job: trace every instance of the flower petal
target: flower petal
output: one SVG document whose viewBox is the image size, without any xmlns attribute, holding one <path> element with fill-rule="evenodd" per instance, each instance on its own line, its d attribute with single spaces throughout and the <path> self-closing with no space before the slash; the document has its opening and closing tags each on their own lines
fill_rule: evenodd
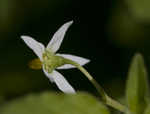
<svg viewBox="0 0 150 114">
<path fill-rule="evenodd" d="M 51 82 L 55 82 L 54 81 L 53 75 L 48 73 L 44 68 L 44 65 L 42 68 L 44 73 L 46 76 L 47 77 L 48 77 Z"/>
<path fill-rule="evenodd" d="M 62 42 L 64 38 L 64 36 L 66 32 L 70 26 L 73 22 L 74 21 L 70 21 L 66 23 L 60 27 L 54 35 L 49 43 L 48 42 L 47 49 L 49 49 L 54 52 L 55 52 L 59 49 Z"/>
<path fill-rule="evenodd" d="M 21 36 L 21 37 L 27 45 L 27 46 L 31 48 L 34 52 L 40 59 L 42 62 L 42 55 L 44 51 L 45 48 L 43 44 L 38 42 L 31 37 L 27 36 Z"/>
<path fill-rule="evenodd" d="M 82 66 L 88 63 L 89 61 L 90 63 L 90 60 L 85 58 L 80 57 L 68 54 L 56 54 L 57 56 L 61 56 L 65 58 L 69 59 L 75 62 L 76 62 Z M 66 69 L 75 68 L 75 66 L 68 64 L 66 64 L 64 65 L 56 68 L 59 69 Z"/>
<path fill-rule="evenodd" d="M 54 78 L 54 80 L 59 89 L 65 93 L 75 93 L 75 90 L 73 88 L 63 76 L 58 72 L 54 70 L 52 74 Z"/>
</svg>

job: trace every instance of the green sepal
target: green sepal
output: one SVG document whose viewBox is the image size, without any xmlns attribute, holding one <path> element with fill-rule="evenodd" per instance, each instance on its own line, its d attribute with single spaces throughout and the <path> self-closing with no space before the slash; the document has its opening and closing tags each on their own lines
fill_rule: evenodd
<svg viewBox="0 0 150 114">
<path fill-rule="evenodd" d="M 44 68 L 48 73 L 52 73 L 53 70 L 60 66 L 64 65 L 65 63 L 65 59 L 63 57 L 55 55 L 55 53 L 54 53 L 49 50 L 45 50 L 45 52 L 43 54 L 43 64 Z"/>
</svg>

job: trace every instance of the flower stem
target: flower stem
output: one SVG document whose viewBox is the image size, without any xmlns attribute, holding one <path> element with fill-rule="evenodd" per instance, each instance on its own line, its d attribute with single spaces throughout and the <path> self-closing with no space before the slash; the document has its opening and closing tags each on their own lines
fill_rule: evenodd
<svg viewBox="0 0 150 114">
<path fill-rule="evenodd" d="M 127 108 L 126 107 L 115 100 L 111 98 L 108 96 L 107 97 L 106 104 L 122 112 L 126 112 L 127 110 Z"/>
<path fill-rule="evenodd" d="M 81 66 L 80 65 L 76 65 L 76 66 L 88 79 L 94 86 L 97 90 L 100 95 L 101 95 L 102 99 L 102 100 L 106 102 L 106 94 L 102 87 L 98 84 L 96 80 L 88 73 L 86 69 L 85 69 Z"/>
<path fill-rule="evenodd" d="M 126 110 L 127 108 L 123 105 L 113 99 L 107 95 L 103 88 L 99 85 L 95 79 L 90 75 L 92 74 L 89 74 L 87 70 L 77 63 L 73 61 L 69 60 L 68 59 L 69 64 L 71 64 L 77 67 L 88 79 L 93 85 L 96 89 L 100 95 L 102 99 L 103 102 L 108 105 L 122 112 L 126 112 Z"/>
</svg>

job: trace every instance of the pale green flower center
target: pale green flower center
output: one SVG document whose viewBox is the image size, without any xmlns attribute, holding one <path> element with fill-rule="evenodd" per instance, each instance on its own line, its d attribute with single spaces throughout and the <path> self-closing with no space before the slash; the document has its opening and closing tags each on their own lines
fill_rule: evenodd
<svg viewBox="0 0 150 114">
<path fill-rule="evenodd" d="M 45 69 L 48 73 L 52 73 L 52 71 L 56 68 L 65 64 L 65 59 L 62 57 L 54 55 L 56 54 L 48 50 L 44 50 L 46 51 L 43 53 L 43 64 Z"/>
</svg>

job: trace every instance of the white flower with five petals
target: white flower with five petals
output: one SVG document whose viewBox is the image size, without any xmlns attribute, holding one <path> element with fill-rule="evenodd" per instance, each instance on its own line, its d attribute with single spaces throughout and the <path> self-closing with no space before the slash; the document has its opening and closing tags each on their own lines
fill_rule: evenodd
<svg viewBox="0 0 150 114">
<path fill-rule="evenodd" d="M 61 74 L 57 71 L 54 69 L 67 69 L 74 68 L 76 67 L 68 63 L 67 60 L 70 60 L 75 62 L 81 65 L 81 66 L 89 62 L 89 60 L 84 58 L 68 54 L 56 54 L 56 52 L 60 47 L 63 40 L 66 32 L 67 30 L 73 22 L 74 21 L 70 21 L 61 26 L 58 30 L 53 36 L 52 38 L 48 44 L 46 48 L 45 47 L 43 44 L 35 40 L 31 37 L 22 35 L 21 37 L 27 45 L 28 47 L 32 49 L 34 53 L 38 56 L 42 64 L 42 68 L 45 74 L 49 79 L 51 82 L 55 82 L 59 89 L 65 93 L 75 93 L 75 91 L 74 89 Z"/>
</svg>

